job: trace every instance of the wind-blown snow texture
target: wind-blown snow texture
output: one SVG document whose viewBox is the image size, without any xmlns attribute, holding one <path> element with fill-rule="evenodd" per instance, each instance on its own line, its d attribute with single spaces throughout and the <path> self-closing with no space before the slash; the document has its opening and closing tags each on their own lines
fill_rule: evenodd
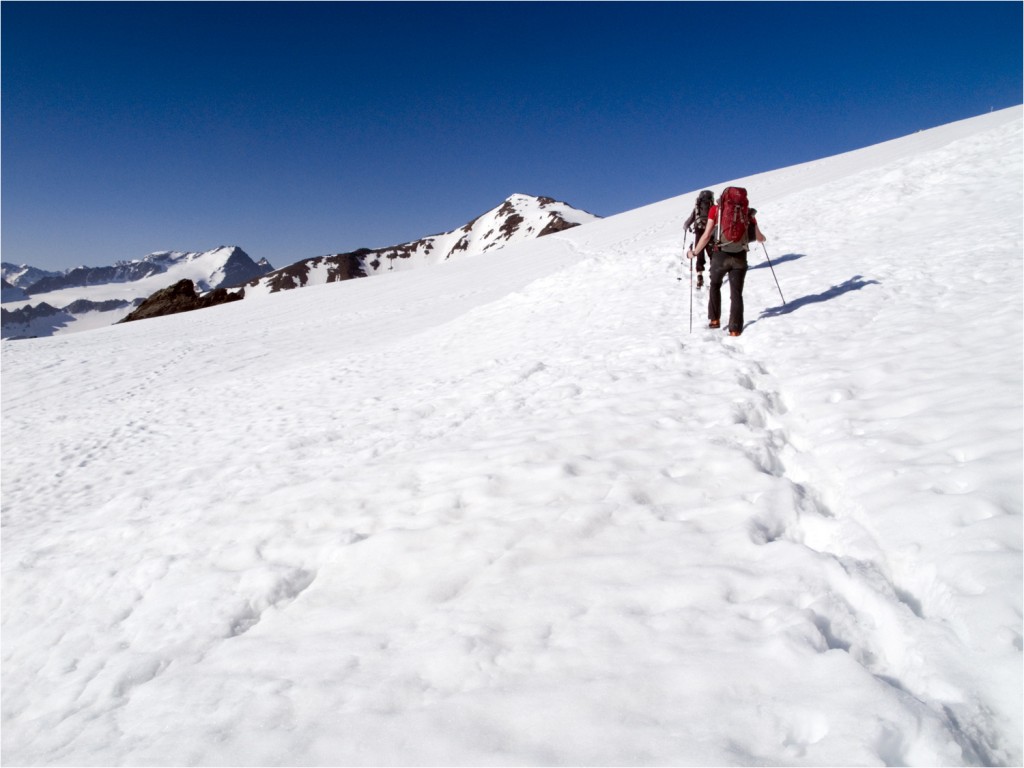
<svg viewBox="0 0 1024 768">
<path fill-rule="evenodd" d="M 1018 107 L 838 157 L 746 179 L 787 304 L 783 305 L 761 251 L 754 251 L 746 289 L 748 327 L 738 340 L 705 329 L 699 302 L 691 335 L 681 230 L 695 193 L 476 258 L 65 337 L 3 343 L 3 762 L 10 764 L 735 764 L 849 765 L 1020 764 L 1022 757 L 1022 111 Z"/>
</svg>

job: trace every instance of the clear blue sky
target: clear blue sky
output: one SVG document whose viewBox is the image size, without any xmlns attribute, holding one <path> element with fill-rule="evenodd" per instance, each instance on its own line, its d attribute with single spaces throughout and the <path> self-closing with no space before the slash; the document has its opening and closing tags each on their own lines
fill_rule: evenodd
<svg viewBox="0 0 1024 768">
<path fill-rule="evenodd" d="M 847 151 L 1022 102 L 1022 6 L 1021 2 L 721 3 L 61 3 L 4 1 L 2 13 L 2 260 L 52 269 L 107 264 L 161 250 L 203 250 L 230 243 L 279 267 L 310 256 L 392 244 L 457 227 L 516 192 L 552 196 L 601 216 L 610 215 L 728 179 Z"/>
</svg>

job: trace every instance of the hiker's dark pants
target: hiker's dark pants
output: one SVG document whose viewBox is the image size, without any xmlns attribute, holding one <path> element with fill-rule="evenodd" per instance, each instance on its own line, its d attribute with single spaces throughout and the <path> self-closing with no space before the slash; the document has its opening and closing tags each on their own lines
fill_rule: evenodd
<svg viewBox="0 0 1024 768">
<path fill-rule="evenodd" d="M 708 313 L 709 320 L 716 321 L 721 319 L 721 289 L 724 278 L 728 274 L 730 286 L 730 311 L 728 329 L 732 331 L 742 331 L 744 323 L 744 309 L 742 293 L 748 266 L 745 252 L 731 253 L 717 251 L 712 254 L 710 273 L 710 283 Z"/>
<path fill-rule="evenodd" d="M 707 254 L 707 259 L 710 260 L 711 256 L 711 245 L 709 244 L 697 254 L 696 269 L 697 272 L 703 272 L 705 269 L 705 254 Z M 695 230 L 694 236 L 695 236 L 694 244 L 700 241 L 700 239 L 703 235 L 705 230 Z"/>
</svg>

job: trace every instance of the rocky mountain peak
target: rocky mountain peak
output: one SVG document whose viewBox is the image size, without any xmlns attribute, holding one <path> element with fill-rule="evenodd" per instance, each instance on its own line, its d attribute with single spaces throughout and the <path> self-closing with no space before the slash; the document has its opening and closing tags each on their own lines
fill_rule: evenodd
<svg viewBox="0 0 1024 768">
<path fill-rule="evenodd" d="M 540 197 L 522 193 L 515 193 L 506 198 L 502 203 L 464 225 L 451 231 L 392 246 L 317 257 L 301 261 L 246 284 L 247 296 L 265 294 L 280 291 L 440 263 L 453 258 L 473 257 L 518 242 L 537 238 L 596 220 L 598 217 L 550 197 Z"/>
</svg>

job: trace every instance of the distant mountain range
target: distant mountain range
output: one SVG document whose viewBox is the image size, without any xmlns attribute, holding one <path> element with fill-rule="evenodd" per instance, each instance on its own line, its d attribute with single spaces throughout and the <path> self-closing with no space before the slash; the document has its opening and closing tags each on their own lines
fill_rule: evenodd
<svg viewBox="0 0 1024 768">
<path fill-rule="evenodd" d="M 15 288 L 25 293 L 25 289 L 44 278 L 55 277 L 63 273 L 43 270 L 26 265 L 18 266 L 4 262 L 0 266 L 0 275 L 3 279 L 4 289 Z M 5 295 L 4 301 L 10 301 Z"/>
<path fill-rule="evenodd" d="M 265 259 L 255 263 L 240 247 L 222 246 L 205 252 L 156 252 L 138 260 L 117 262 L 113 266 L 79 267 L 62 272 L 49 272 L 25 265 L 1 264 L 0 272 L 4 282 L 3 308 L 0 314 L 3 338 L 37 337 L 90 329 L 115 324 L 150 294 L 184 279 L 190 280 L 203 292 L 238 285 L 272 271 L 273 267 Z"/>
<path fill-rule="evenodd" d="M 458 229 L 398 245 L 309 258 L 275 270 L 264 258 L 255 263 L 240 247 L 224 246 L 201 253 L 157 252 L 135 261 L 122 261 L 106 267 L 80 267 L 62 272 L 45 271 L 30 266 L 2 263 L 0 272 L 3 281 L 2 338 L 24 338 L 67 333 L 111 325 L 126 319 L 157 316 L 149 306 L 144 314 L 132 311 L 161 291 L 157 304 L 166 304 L 168 313 L 202 308 L 219 302 L 270 294 L 281 291 L 441 263 L 453 258 L 466 258 L 594 221 L 599 217 L 548 197 L 517 194 Z M 177 285 L 174 302 L 165 302 L 166 290 Z M 190 280 L 196 288 L 193 294 L 177 284 Z"/>
<path fill-rule="evenodd" d="M 222 247 L 201 253 L 173 252 L 154 252 L 138 260 L 117 262 L 112 266 L 89 267 L 83 266 L 60 272 L 47 271 L 24 265 L 17 266 L 5 262 L 0 265 L 0 274 L 4 282 L 30 296 L 49 293 L 70 288 L 84 288 L 99 285 L 140 282 L 149 277 L 185 271 L 206 275 L 198 279 L 206 286 L 205 290 L 232 286 L 251 278 L 254 272 L 268 273 L 274 268 L 265 260 L 256 263 L 239 247 Z"/>
</svg>

